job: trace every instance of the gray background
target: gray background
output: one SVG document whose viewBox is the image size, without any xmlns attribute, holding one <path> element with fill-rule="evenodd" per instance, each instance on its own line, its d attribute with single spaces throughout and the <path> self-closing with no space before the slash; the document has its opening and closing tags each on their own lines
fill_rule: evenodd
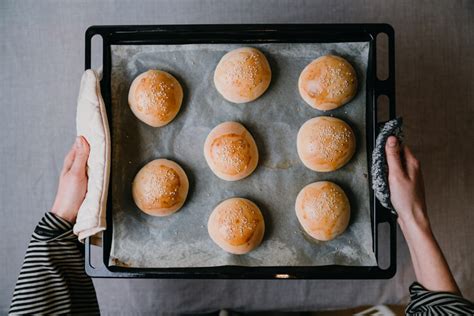
<svg viewBox="0 0 474 316">
<path fill-rule="evenodd" d="M 31 233 L 42 214 L 51 207 L 63 158 L 75 136 L 75 111 L 79 82 L 84 63 L 84 31 L 91 24 L 243 23 L 309 23 L 388 22 L 396 29 L 397 95 L 398 112 L 405 117 L 407 140 L 422 163 L 426 185 L 428 207 L 434 231 L 462 290 L 469 299 L 474 299 L 474 279 L 472 269 L 474 265 L 473 237 L 474 171 L 473 158 L 474 122 L 474 1 L 412 1 L 404 0 L 382 1 L 335 1 L 97 1 L 0 1 L 0 94 L 1 98 L 0 123 L 0 313 L 6 312 L 14 285 Z M 158 312 L 189 312 L 208 311 L 223 307 L 241 310 L 302 310 L 351 306 L 362 304 L 393 303 L 407 302 L 407 287 L 415 279 L 404 238 L 398 237 L 398 274 L 392 280 L 372 281 L 273 281 L 95 280 L 99 303 L 104 314 L 154 314 Z"/>
</svg>

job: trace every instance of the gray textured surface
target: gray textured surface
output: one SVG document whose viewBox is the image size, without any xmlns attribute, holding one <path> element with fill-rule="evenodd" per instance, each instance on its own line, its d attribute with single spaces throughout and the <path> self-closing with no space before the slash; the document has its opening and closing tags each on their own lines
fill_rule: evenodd
<svg viewBox="0 0 474 316">
<path fill-rule="evenodd" d="M 276 44 L 255 44 L 251 46 L 260 49 L 269 59 L 273 74 L 272 83 L 264 95 L 249 104 L 233 104 L 223 99 L 214 87 L 213 76 L 215 66 L 226 52 L 242 46 L 238 44 L 158 45 L 118 45 L 112 47 L 112 112 L 109 113 L 112 138 L 111 174 L 115 175 L 111 194 L 114 218 L 114 233 L 111 255 L 127 266 L 140 267 L 194 267 L 232 265 L 266 266 L 358 265 L 372 266 L 377 264 L 372 248 L 372 236 L 365 132 L 366 104 L 365 84 L 369 52 L 369 42 L 358 43 Z M 310 182 L 329 180 L 341 185 L 351 199 L 351 222 L 344 234 L 330 242 L 309 242 L 305 239 L 293 210 L 298 192 Z M 302 124 L 317 115 L 332 115 L 344 120 L 351 125 L 356 135 L 357 151 L 349 163 L 335 173 L 312 173 L 299 160 L 296 148 L 296 136 Z M 348 105 L 326 113 L 314 109 L 306 104 L 299 95 L 297 85 L 300 71 L 316 57 L 330 53 L 336 54 L 349 60 L 357 71 L 359 80 L 359 93 Z M 190 192 L 183 208 L 173 216 L 153 217 L 139 211 L 131 196 L 131 183 L 137 172 L 145 163 L 158 158 L 167 158 L 179 162 L 191 179 Z M 215 245 L 208 235 L 207 222 L 212 209 L 222 200 L 235 196 L 246 197 L 258 204 L 265 217 L 265 238 L 258 248 L 244 256 L 230 255 Z M 259 166 L 252 175 L 239 181 L 227 182 L 215 177 L 204 159 L 203 148 L 206 137 L 215 126 L 226 121 L 240 121 L 255 138 L 259 151 Z M 128 91 L 133 80 L 141 73 L 151 68 L 157 68 L 171 73 L 178 77 L 185 90 L 184 102 L 179 114 L 171 123 L 162 128 L 153 128 L 137 120 L 128 106 Z"/>
<path fill-rule="evenodd" d="M 422 162 L 426 184 L 427 198 L 432 225 L 461 288 L 467 297 L 474 300 L 474 252 L 468 240 L 473 240 L 474 167 L 472 163 L 474 131 L 474 62 L 474 1 L 410 1 L 406 0 L 378 1 L 361 0 L 331 1 L 179 1 L 104 1 L 91 1 L 86 2 L 38 1 L 0 1 L 0 93 L 1 97 L 0 154 L 0 313 L 5 313 L 31 232 L 44 211 L 49 209 L 52 203 L 63 158 L 74 137 L 75 106 L 83 65 L 85 28 L 93 24 L 245 23 L 308 22 L 389 22 L 396 30 L 397 73 L 397 101 L 399 112 L 404 118 L 406 139 Z M 398 273 L 394 279 L 383 281 L 271 281 L 95 280 L 103 314 L 155 314 L 159 311 L 207 311 L 222 307 L 244 310 L 295 310 L 342 307 L 363 304 L 406 302 L 408 286 L 414 277 L 405 243 L 399 235 Z"/>
</svg>

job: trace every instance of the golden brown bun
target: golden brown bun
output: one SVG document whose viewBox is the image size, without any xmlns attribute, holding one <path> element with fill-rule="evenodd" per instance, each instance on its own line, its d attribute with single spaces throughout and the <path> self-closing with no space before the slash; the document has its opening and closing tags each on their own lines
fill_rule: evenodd
<svg viewBox="0 0 474 316">
<path fill-rule="evenodd" d="M 170 74 L 166 72 L 158 70 L 148 70 L 135 78 L 130 87 L 128 98 L 129 105 L 132 111 L 137 118 L 147 124 L 153 127 L 160 127 L 165 125 L 174 119 L 180 109 L 183 97 L 183 91 L 179 82 Z"/>
<path fill-rule="evenodd" d="M 135 202 L 139 209 L 150 215 L 157 216 L 164 216 L 169 215 L 179 210 L 183 205 L 187 197 L 189 186 L 188 179 L 183 169 L 175 162 L 165 159 L 156 159 L 145 165 L 137 174 L 132 184 L 132 195 Z"/>
<path fill-rule="evenodd" d="M 263 238 L 265 227 L 263 216 L 258 206 L 248 199 L 240 198 L 231 198 L 222 202 L 214 209 L 209 218 L 208 223 L 208 231 L 211 238 L 217 245 L 227 252 L 235 254 L 245 254 L 256 248 L 261 242 Z"/>
<path fill-rule="evenodd" d="M 299 221 L 306 233 L 315 239 L 322 241 L 332 240 L 344 232 L 348 225 L 350 218 L 350 203 L 344 191 L 337 185 L 331 182 L 325 181 L 321 181 L 312 183 L 304 187 L 299 193 L 296 200 L 295 207 L 296 214 Z"/>
<path fill-rule="evenodd" d="M 214 81 L 216 88 L 221 95 L 227 100 L 234 103 L 244 103 L 252 101 L 261 96 L 268 89 L 271 79 L 271 70 L 268 62 L 265 56 L 258 50 L 253 48 L 245 47 L 233 50 L 224 55 L 217 66 L 214 75 Z"/>
<path fill-rule="evenodd" d="M 324 111 L 331 110 L 339 107 L 350 101 L 354 97 L 357 92 L 357 78 L 355 70 L 349 62 L 340 57 L 332 55 L 327 55 L 318 58 L 306 66 L 299 77 L 298 86 L 300 94 L 305 101 L 307 103 L 314 108 Z"/>
<path fill-rule="evenodd" d="M 256 168 L 258 161 L 258 152 L 256 144 L 252 136 L 244 126 L 236 122 L 224 122 L 215 127 L 209 134 L 206 139 L 204 146 L 204 156 L 209 166 L 215 175 L 224 180 L 229 181 L 234 181 L 242 179 L 250 175 Z"/>
<path fill-rule="evenodd" d="M 355 152 L 356 144 L 354 133 L 348 124 L 341 120 L 336 118 L 323 116 L 310 119 L 301 126 L 297 136 L 297 152 L 304 165 L 310 169 L 315 171 L 324 172 L 333 171 L 342 167 L 349 161 Z"/>
</svg>

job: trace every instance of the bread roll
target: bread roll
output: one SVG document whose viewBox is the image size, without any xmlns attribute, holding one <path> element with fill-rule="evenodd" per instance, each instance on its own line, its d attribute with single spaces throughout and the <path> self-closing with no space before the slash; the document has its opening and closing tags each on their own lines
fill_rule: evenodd
<svg viewBox="0 0 474 316">
<path fill-rule="evenodd" d="M 347 103 L 354 97 L 357 92 L 357 78 L 355 70 L 348 61 L 340 57 L 332 55 L 327 55 L 318 58 L 307 65 L 300 75 L 298 83 L 299 91 L 304 101 L 314 108 L 324 111 L 335 109 Z"/>
<path fill-rule="evenodd" d="M 321 181 L 312 183 L 304 187 L 298 194 L 295 205 L 295 209 L 298 220 L 306 233 L 313 238 L 322 241 L 332 240 L 344 232 L 348 225 L 350 218 L 350 203 L 344 191 L 337 185 L 331 182 L 325 181 Z"/>
<path fill-rule="evenodd" d="M 221 95 L 227 100 L 234 103 L 244 103 L 252 101 L 261 96 L 268 89 L 271 79 L 271 70 L 268 62 L 265 56 L 258 50 L 253 48 L 245 47 L 233 50 L 224 55 L 217 66 L 214 75 L 214 81 L 216 88 Z"/>
<path fill-rule="evenodd" d="M 231 198 L 222 202 L 214 209 L 209 218 L 208 223 L 208 231 L 211 238 L 219 247 L 228 252 L 234 254 L 244 254 L 249 252 L 256 248 L 261 242 L 263 238 L 265 227 L 263 216 L 258 206 L 248 199 L 240 198 Z"/>
<path fill-rule="evenodd" d="M 258 152 L 256 144 L 252 136 L 242 124 L 235 122 L 224 122 L 215 127 L 209 134 L 204 145 L 204 156 L 210 168 L 216 176 L 227 181 L 234 181 L 242 179 L 251 174 L 256 168 L 258 161 Z"/>
<path fill-rule="evenodd" d="M 153 127 L 161 127 L 173 120 L 179 111 L 182 103 L 183 95 L 183 91 L 179 82 L 170 74 L 166 72 L 158 70 L 148 70 L 135 78 L 130 87 L 128 98 L 129 105 L 132 111 L 137 118 L 147 124 Z"/>
<path fill-rule="evenodd" d="M 297 136 L 297 151 L 300 158 L 305 166 L 312 170 L 320 172 L 325 172 L 337 170 L 346 164 L 351 158 L 355 152 L 356 144 L 354 133 L 348 124 L 341 120 L 336 118 L 323 116 L 310 119 L 301 126 Z"/>
<path fill-rule="evenodd" d="M 186 199 L 188 193 L 189 185 L 188 179 L 183 169 L 175 162 L 165 159 L 156 159 L 145 165 L 137 174 L 132 184 L 132 194 L 134 201 L 138 208 L 149 215 L 158 216 L 167 216 L 179 210 L 183 205 Z"/>
</svg>

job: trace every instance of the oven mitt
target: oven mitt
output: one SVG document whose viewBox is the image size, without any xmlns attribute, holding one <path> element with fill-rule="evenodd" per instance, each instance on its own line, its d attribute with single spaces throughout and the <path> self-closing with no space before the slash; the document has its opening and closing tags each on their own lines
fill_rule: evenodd
<svg viewBox="0 0 474 316">
<path fill-rule="evenodd" d="M 104 103 L 100 89 L 100 79 L 98 74 L 92 70 L 86 70 L 82 76 L 77 106 L 76 122 L 77 132 L 77 136 L 82 135 L 88 142 L 90 146 L 90 154 L 87 163 L 88 184 L 86 196 L 79 210 L 73 230 L 82 243 L 86 237 L 92 237 L 92 243 L 96 244 L 100 237 L 98 233 L 106 229 L 106 206 L 109 181 L 110 151 L 110 138 L 109 127 Z"/>
<path fill-rule="evenodd" d="M 372 153 L 372 165 L 371 169 L 372 183 L 372 187 L 376 197 L 385 208 L 390 209 L 393 214 L 397 215 L 397 214 L 390 200 L 390 194 L 388 180 L 388 166 L 386 158 L 385 147 L 388 136 L 396 136 L 401 143 L 403 141 L 402 122 L 402 118 L 396 118 L 379 125 L 379 132 L 376 141 L 375 147 Z"/>
</svg>

